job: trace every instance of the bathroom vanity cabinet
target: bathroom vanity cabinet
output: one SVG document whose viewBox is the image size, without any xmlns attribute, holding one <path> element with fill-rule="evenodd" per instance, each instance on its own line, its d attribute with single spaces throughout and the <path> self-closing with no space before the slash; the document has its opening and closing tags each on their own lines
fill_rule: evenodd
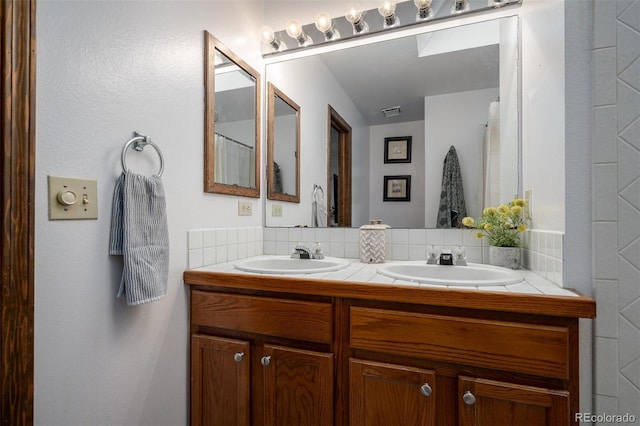
<svg viewBox="0 0 640 426">
<path fill-rule="evenodd" d="M 193 271 L 185 271 L 184 279 L 191 293 L 191 424 L 278 425 L 470 425 L 525 424 L 529 426 L 575 424 L 572 414 L 579 411 L 578 318 L 595 317 L 595 304 L 591 298 L 534 295 L 371 284 L 261 275 Z"/>
</svg>

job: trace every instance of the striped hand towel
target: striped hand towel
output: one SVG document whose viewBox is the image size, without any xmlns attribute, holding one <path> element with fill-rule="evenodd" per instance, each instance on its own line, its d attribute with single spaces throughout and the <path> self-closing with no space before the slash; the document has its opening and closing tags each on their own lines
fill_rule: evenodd
<svg viewBox="0 0 640 426">
<path fill-rule="evenodd" d="M 168 276 L 169 250 L 165 197 L 160 177 L 155 175 L 150 177 L 144 176 L 129 171 L 119 176 L 114 190 L 109 251 L 110 255 L 122 255 L 124 262 L 123 274 L 117 297 L 126 298 L 127 303 L 131 306 L 158 300 L 166 295 Z"/>
</svg>

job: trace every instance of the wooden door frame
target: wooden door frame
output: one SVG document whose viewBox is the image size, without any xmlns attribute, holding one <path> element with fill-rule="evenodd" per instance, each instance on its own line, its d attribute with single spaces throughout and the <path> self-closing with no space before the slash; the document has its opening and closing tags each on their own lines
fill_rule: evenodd
<svg viewBox="0 0 640 426">
<path fill-rule="evenodd" d="M 0 265 L 2 276 L 0 299 L 0 339 L 2 343 L 0 353 L 0 425 L 32 425 L 34 417 L 33 408 L 34 384 L 33 376 L 34 356 L 34 296 L 35 140 L 35 72 L 36 46 L 35 29 L 36 5 L 35 0 L 2 0 L 0 10 L 2 56 L 0 60 L 2 71 L 1 93 L 2 136 L 3 158 L 0 168 L 1 193 L 3 201 L 2 220 L 2 244 L 0 254 Z"/>
<path fill-rule="evenodd" d="M 327 203 L 330 204 L 332 189 L 331 178 L 332 180 L 330 158 L 331 160 L 331 131 L 334 127 L 339 133 L 338 171 L 339 181 L 338 185 L 339 193 L 339 199 L 337 200 L 338 212 L 336 219 L 338 226 L 343 227 L 351 227 L 352 221 L 352 184 L 351 180 L 352 172 L 351 160 L 352 156 L 352 128 L 335 110 L 330 104 L 328 110 L 327 143 Z M 330 224 L 330 211 L 328 211 L 327 224 Z"/>
</svg>

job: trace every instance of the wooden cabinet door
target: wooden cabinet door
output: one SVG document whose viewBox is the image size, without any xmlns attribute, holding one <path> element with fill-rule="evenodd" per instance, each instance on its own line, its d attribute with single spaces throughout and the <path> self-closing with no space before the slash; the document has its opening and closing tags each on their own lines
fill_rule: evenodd
<svg viewBox="0 0 640 426">
<path fill-rule="evenodd" d="M 433 426 L 435 422 L 435 407 L 436 377 L 434 371 L 403 366 L 351 359 L 350 364 L 350 426 L 387 426 L 391 425 L 414 426 Z"/>
<path fill-rule="evenodd" d="M 557 391 L 534 387 L 524 386 L 507 383 L 467 377 L 460 377 L 458 382 L 459 404 L 459 426 L 486 426 L 509 425 L 546 426 L 565 426 L 574 423 L 570 417 L 569 402 L 569 393 L 564 391 Z"/>
<path fill-rule="evenodd" d="M 332 425 L 334 416 L 333 395 L 333 354 L 316 352 L 271 345 L 265 345 L 261 362 L 263 369 L 265 426 L 325 426 Z"/>
<path fill-rule="evenodd" d="M 227 425 L 250 426 L 250 412 L 249 408 L 250 400 L 250 346 L 249 342 L 196 334 L 192 336 L 191 349 L 191 425 Z"/>
</svg>

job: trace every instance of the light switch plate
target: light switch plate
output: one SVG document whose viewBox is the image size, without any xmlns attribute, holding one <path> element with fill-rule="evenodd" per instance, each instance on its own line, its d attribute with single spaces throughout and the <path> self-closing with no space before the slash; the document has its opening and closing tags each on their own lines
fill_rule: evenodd
<svg viewBox="0 0 640 426">
<path fill-rule="evenodd" d="M 533 190 L 529 189 L 525 191 L 525 199 L 524 218 L 527 219 L 531 219 L 531 205 L 532 199 L 531 201 L 532 195 L 532 191 Z"/>
<path fill-rule="evenodd" d="M 97 180 L 52 176 L 48 176 L 49 210 L 49 220 L 98 219 Z"/>
<path fill-rule="evenodd" d="M 273 204 L 272 207 L 272 216 L 275 217 L 281 217 L 283 213 L 282 212 L 282 205 L 280 204 Z"/>
</svg>

